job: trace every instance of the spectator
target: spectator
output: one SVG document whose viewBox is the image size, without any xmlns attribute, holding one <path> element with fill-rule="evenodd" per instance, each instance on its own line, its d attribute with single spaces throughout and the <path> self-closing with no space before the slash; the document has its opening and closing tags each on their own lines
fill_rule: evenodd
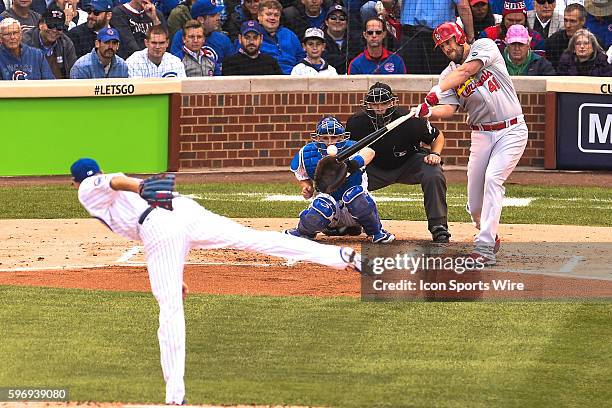
<svg viewBox="0 0 612 408">
<path fill-rule="evenodd" d="M 283 15 L 286 27 L 293 31 L 299 38 L 303 37 L 307 28 L 313 27 L 322 28 L 326 15 L 326 11 L 329 5 L 325 6 L 323 0 L 296 0 L 293 4 L 283 10 Z"/>
<path fill-rule="evenodd" d="M 0 79 L 5 80 L 28 80 L 55 79 L 50 67 L 41 50 L 34 48 L 22 43 L 22 32 L 19 21 L 10 17 L 6 17 L 0 23 Z"/>
<path fill-rule="evenodd" d="M 184 54 L 182 61 L 185 68 L 186 75 L 189 77 L 194 77 L 213 76 L 215 72 L 215 62 L 207 56 L 203 49 L 205 40 L 204 28 L 200 22 L 196 20 L 189 20 L 185 25 L 183 31 L 183 38 L 184 44 L 183 48 Z"/>
<path fill-rule="evenodd" d="M 74 45 L 77 58 L 89 53 L 94 48 L 97 34 L 102 28 L 108 27 L 112 16 L 112 4 L 111 0 L 92 0 L 90 5 L 85 8 L 87 13 L 87 22 L 78 26 L 67 32 L 68 37 L 71 39 Z"/>
<path fill-rule="evenodd" d="M 555 75 L 555 71 L 550 62 L 544 58 L 534 53 L 530 48 L 530 38 L 527 28 L 521 25 L 513 25 L 508 30 L 506 37 L 507 45 L 503 53 L 509 75 L 539 76 L 548 75 Z"/>
<path fill-rule="evenodd" d="M 318 28 L 308 28 L 305 33 L 304 38 L 302 41 L 303 48 L 306 53 L 306 57 L 292 69 L 291 75 L 298 76 L 336 76 L 338 75 L 334 67 L 329 65 L 322 57 L 323 51 L 325 50 L 326 42 L 324 34 L 322 30 Z"/>
<path fill-rule="evenodd" d="M 391 53 L 382 45 L 387 33 L 386 32 L 384 23 L 378 18 L 370 18 L 365 24 L 363 35 L 366 41 L 366 49 L 351 61 L 348 70 L 348 75 L 365 74 L 406 74 L 406 68 L 402 59 L 399 55 Z"/>
<path fill-rule="evenodd" d="M 56 7 L 63 11 L 66 17 L 66 22 L 67 30 L 72 30 L 77 26 L 85 23 L 88 17 L 87 13 L 79 8 L 79 0 L 55 0 L 55 3 L 52 2 L 48 7 Z"/>
<path fill-rule="evenodd" d="M 468 0 L 405 0 L 402 5 L 401 20 L 402 27 L 401 46 L 398 52 L 406 63 L 410 74 L 440 74 L 448 64 L 448 60 L 438 47 L 434 46 L 432 35 L 433 29 L 442 23 L 456 20 L 456 11 L 463 22 L 468 41 L 472 41 L 475 37 L 471 10 Z"/>
<path fill-rule="evenodd" d="M 556 71 L 557 70 L 559 61 L 562 54 L 568 47 L 570 39 L 579 29 L 583 28 L 585 23 L 587 14 L 585 9 L 582 5 L 575 3 L 567 6 L 564 12 L 564 29 L 558 31 L 550 36 L 545 42 L 546 57 L 552 64 Z"/>
<path fill-rule="evenodd" d="M 89 53 L 79 58 L 72 67 L 70 74 L 71 79 L 115 78 L 128 78 L 128 67 L 125 61 L 120 57 L 116 55 L 119 48 L 120 39 L 118 31 L 112 28 L 103 28 L 98 33 L 95 42 L 95 48 Z"/>
<path fill-rule="evenodd" d="M 259 4 L 258 20 L 260 24 L 264 29 L 262 45 L 260 49 L 262 53 L 270 55 L 276 59 L 283 73 L 289 75 L 294 66 L 304 58 L 305 54 L 301 46 L 300 40 L 292 31 L 285 27 L 280 27 L 280 21 L 282 10 L 281 4 L 276 0 L 265 0 Z"/>
<path fill-rule="evenodd" d="M 170 38 L 173 39 L 177 31 L 181 30 L 186 22 L 193 19 L 191 12 L 192 0 L 185 0 L 172 9 L 168 18 L 167 22 Z"/>
<path fill-rule="evenodd" d="M 112 17 L 110 21 L 110 25 L 118 30 L 120 35 L 120 48 L 117 54 L 122 58 L 126 59 L 136 51 L 145 49 L 145 40 L 147 32 L 151 27 L 159 25 L 165 25 L 165 21 L 161 12 L 157 10 L 154 4 L 149 0 L 131 0 L 130 2 L 117 6 L 112 9 Z"/>
<path fill-rule="evenodd" d="M 606 55 L 598 43 L 595 35 L 586 29 L 579 29 L 570 40 L 568 48 L 562 55 L 559 62 L 558 75 L 569 76 L 586 76 L 607 77 L 612 76 L 612 66 L 608 63 Z"/>
<path fill-rule="evenodd" d="M 173 78 L 171 77 L 185 78 L 186 76 L 184 67 L 180 59 L 166 51 L 169 45 L 168 32 L 162 25 L 155 25 L 147 30 L 145 41 L 145 49 L 133 53 L 126 61 L 128 68 L 130 78 Z"/>
<path fill-rule="evenodd" d="M 32 4 L 32 0 L 13 0 L 11 8 L 2 13 L 2 17 L 6 18 L 10 17 L 16 20 L 20 23 L 21 29 L 24 32 L 37 26 L 39 21 L 40 21 L 41 15 L 35 11 L 31 9 Z"/>
<path fill-rule="evenodd" d="M 488 0 L 469 0 L 473 21 L 475 37 L 478 38 L 483 30 L 489 26 L 493 26 L 501 22 L 502 16 L 498 14 L 493 14 L 493 13 Z M 457 22 L 463 29 L 464 25 L 459 17 Z"/>
<path fill-rule="evenodd" d="M 228 36 L 220 32 L 220 12 L 223 8 L 217 5 L 213 0 L 199 0 L 192 5 L 191 10 L 192 17 L 203 25 L 206 36 L 204 50 L 209 58 L 215 61 L 217 69 L 214 75 L 221 75 L 220 68 L 225 58 L 235 53 L 235 49 Z M 181 29 L 174 36 L 172 40 L 171 53 L 181 59 L 184 57 L 183 48 L 183 34 Z"/>
<path fill-rule="evenodd" d="M 588 14 L 585 24 L 585 27 L 592 33 L 603 40 L 602 46 L 606 49 L 612 45 L 612 0 L 584 0 L 584 6 Z"/>
<path fill-rule="evenodd" d="M 531 49 L 542 55 L 545 55 L 544 42 L 541 35 L 527 26 L 527 18 L 524 0 L 505 0 L 503 14 L 501 23 L 487 28 L 481 33 L 480 38 L 489 38 L 495 41 L 502 54 L 506 45 L 505 40 L 506 33 L 509 27 L 516 24 L 522 25 L 528 28 L 531 41 L 530 45 Z"/>
<path fill-rule="evenodd" d="M 259 4 L 260 0 L 243 0 L 242 4 L 236 6 L 234 10 L 230 14 L 224 28 L 233 43 L 236 41 L 240 33 L 240 29 L 243 22 L 251 20 L 257 20 Z"/>
<path fill-rule="evenodd" d="M 69 79 L 70 75 L 70 71 L 77 58 L 73 43 L 64 32 L 66 28 L 65 23 L 65 15 L 62 10 L 54 6 L 48 9 L 43 15 L 37 27 L 24 33 L 23 42 L 31 46 L 42 50 L 56 79 Z"/>
<path fill-rule="evenodd" d="M 608 62 L 610 64 L 612 64 L 612 46 L 610 46 L 607 52 Z"/>
<path fill-rule="evenodd" d="M 358 36 L 355 31 L 347 31 L 348 20 L 347 9 L 340 5 L 335 5 L 329 8 L 325 22 L 325 33 L 326 45 L 323 57 L 330 65 L 334 67 L 339 74 L 346 74 L 349 62 L 363 50 L 363 38 L 360 31 Z"/>
<path fill-rule="evenodd" d="M 534 10 L 527 11 L 527 18 L 529 27 L 541 34 L 544 39 L 546 39 L 551 35 L 558 31 L 562 28 L 563 17 L 559 11 L 555 9 L 556 5 L 556 0 L 535 0 L 534 6 Z"/>
<path fill-rule="evenodd" d="M 240 45 L 238 53 L 226 59 L 223 64 L 222 74 L 225 76 L 246 75 L 282 75 L 283 73 L 277 61 L 272 56 L 259 52 L 263 41 L 263 35 L 264 29 L 257 21 L 251 20 L 243 22 L 238 38 Z"/>
</svg>

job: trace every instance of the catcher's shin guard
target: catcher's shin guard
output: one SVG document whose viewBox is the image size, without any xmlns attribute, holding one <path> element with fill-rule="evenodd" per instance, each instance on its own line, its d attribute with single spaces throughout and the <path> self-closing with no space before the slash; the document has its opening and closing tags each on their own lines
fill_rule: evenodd
<svg viewBox="0 0 612 408">
<path fill-rule="evenodd" d="M 319 232 L 323 231 L 331 222 L 336 212 L 336 204 L 333 197 L 321 194 L 315 198 L 309 207 L 300 213 L 300 220 L 297 228 L 299 233 L 304 236 L 314 237 Z"/>
<path fill-rule="evenodd" d="M 343 194 L 342 199 L 345 205 L 353 218 L 355 218 L 363 228 L 367 235 L 372 236 L 376 235 L 382 230 L 382 226 L 376 205 L 373 199 L 363 188 L 364 187 L 360 186 L 354 186 L 349 189 Z"/>
</svg>

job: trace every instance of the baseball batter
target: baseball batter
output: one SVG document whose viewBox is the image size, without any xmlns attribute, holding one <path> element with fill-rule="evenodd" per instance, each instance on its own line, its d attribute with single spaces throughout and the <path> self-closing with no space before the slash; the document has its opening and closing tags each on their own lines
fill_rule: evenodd
<svg viewBox="0 0 612 408">
<path fill-rule="evenodd" d="M 185 324 L 182 297 L 185 287 L 183 283 L 183 268 L 186 256 L 191 248 L 231 248 L 262 253 L 288 259 L 314 262 L 338 269 L 351 268 L 361 271 L 361 257 L 351 248 L 325 245 L 297 237 L 270 231 L 259 231 L 241 225 L 227 218 L 214 214 L 187 197 L 173 198 L 174 175 L 157 176 L 144 180 L 128 177 L 121 173 L 103 174 L 95 159 L 84 158 L 77 161 L 71 166 L 72 182 L 78 189 L 78 199 L 87 211 L 114 232 L 130 240 L 143 242 L 151 288 L 160 308 L 158 336 L 163 374 L 166 385 L 165 403 L 170 404 L 182 404 L 185 398 L 184 372 L 185 366 Z"/>
<path fill-rule="evenodd" d="M 436 119 L 451 117 L 460 105 L 468 114 L 468 124 L 472 130 L 468 172 L 468 197 L 467 210 L 479 232 L 475 237 L 475 248 L 470 257 L 483 259 L 485 265 L 494 265 L 496 261 L 495 254 L 499 248 L 499 238 L 497 234 L 502 208 L 502 201 L 505 191 L 503 184 L 515 168 L 525 149 L 528 137 L 528 131 L 517 95 L 502 56 L 495 42 L 489 39 L 479 39 L 471 45 L 466 42 L 466 35 L 456 23 L 443 23 L 433 31 L 435 46 L 440 46 L 444 53 L 451 61 L 448 67 L 441 73 L 439 82 L 426 97 L 424 103 L 413 109 L 418 117 L 429 117 Z"/>
</svg>

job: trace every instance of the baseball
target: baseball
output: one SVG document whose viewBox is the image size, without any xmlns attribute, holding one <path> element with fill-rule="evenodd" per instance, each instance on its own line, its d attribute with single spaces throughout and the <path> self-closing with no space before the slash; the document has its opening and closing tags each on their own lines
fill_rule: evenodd
<svg viewBox="0 0 612 408">
<path fill-rule="evenodd" d="M 336 156 L 338 152 L 338 148 L 334 145 L 329 145 L 326 150 L 328 155 L 331 156 Z"/>
</svg>

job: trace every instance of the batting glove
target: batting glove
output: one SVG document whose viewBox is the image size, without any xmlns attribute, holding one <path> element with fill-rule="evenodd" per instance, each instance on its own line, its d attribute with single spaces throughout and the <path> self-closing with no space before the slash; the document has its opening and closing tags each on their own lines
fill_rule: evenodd
<svg viewBox="0 0 612 408">
<path fill-rule="evenodd" d="M 410 111 L 414 113 L 414 117 L 419 118 L 428 118 L 430 117 L 432 113 L 431 112 L 430 107 L 427 103 L 423 103 L 413 108 Z"/>
<path fill-rule="evenodd" d="M 442 96 L 442 92 L 439 85 L 435 85 L 430 91 L 427 95 L 425 99 L 425 103 L 430 107 L 432 107 L 438 104 L 439 104 L 441 96 Z"/>
</svg>

